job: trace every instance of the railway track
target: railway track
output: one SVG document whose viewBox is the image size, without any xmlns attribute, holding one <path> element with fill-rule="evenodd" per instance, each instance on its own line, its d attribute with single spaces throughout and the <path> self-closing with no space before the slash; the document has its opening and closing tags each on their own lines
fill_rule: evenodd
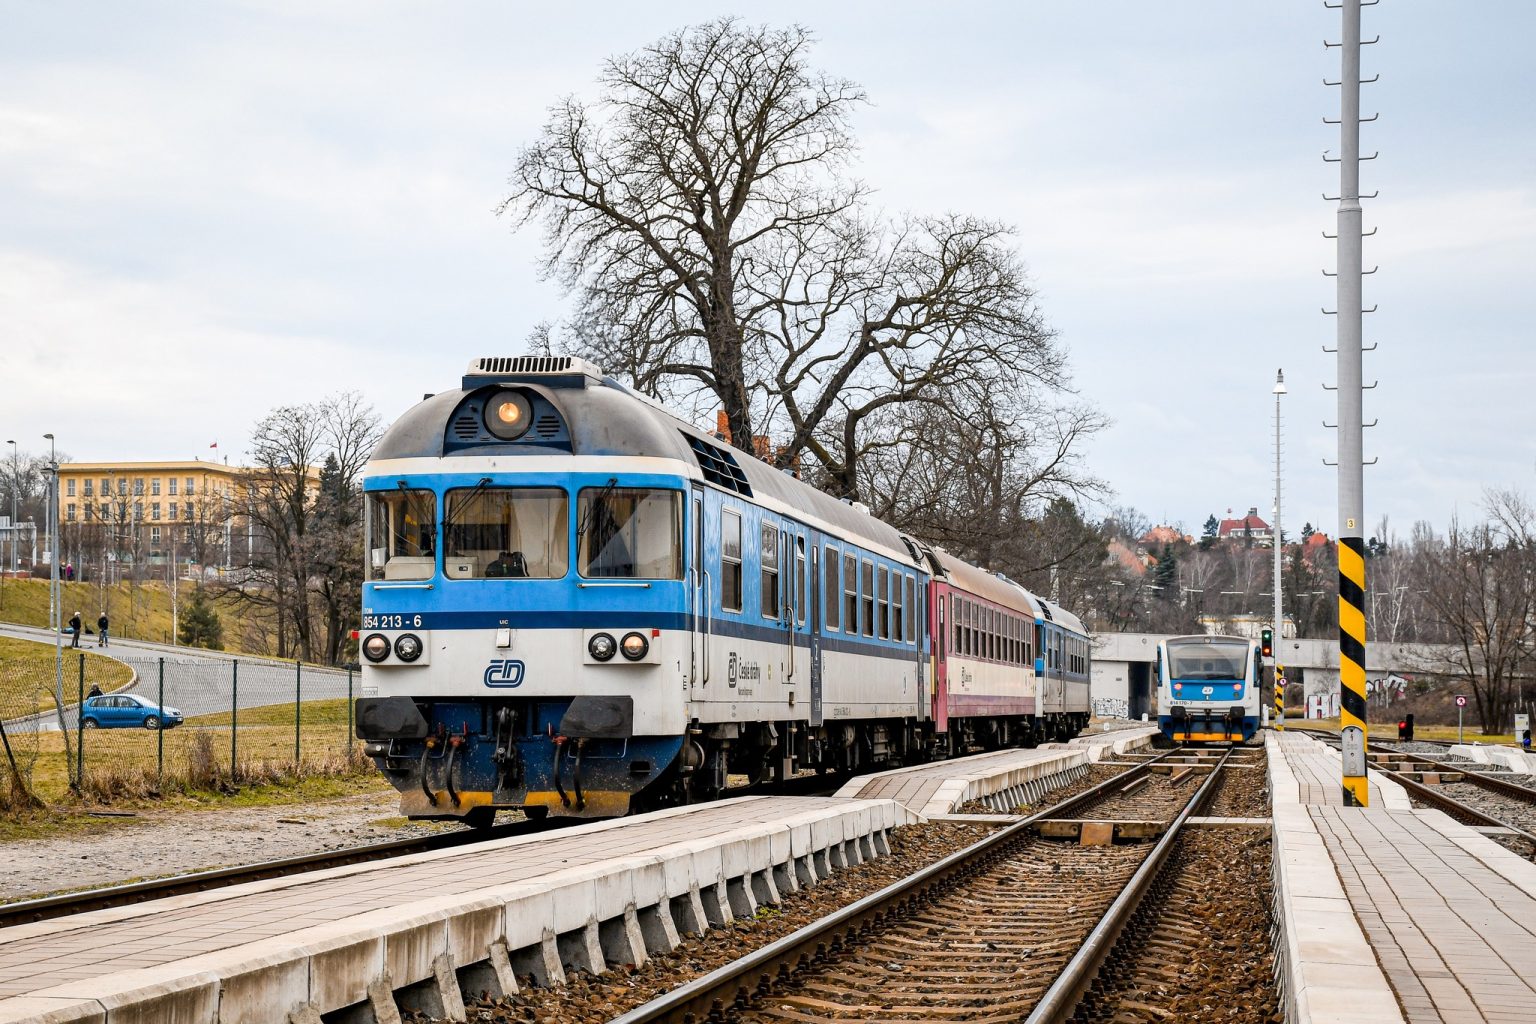
<svg viewBox="0 0 1536 1024">
<path fill-rule="evenodd" d="M 615 1019 L 614 1024 L 700 1024 L 704 1021 L 773 1022 L 951 1020 L 1055 1022 L 1068 1020 L 1177 841 L 1185 822 L 1213 795 L 1230 750 L 1202 765 L 1175 765 L 1181 751 L 1172 751 L 1012 825 L 914 875 Z M 1125 845 L 1091 845 L 1048 838 L 1074 826 L 1081 831 L 1160 832 L 1159 839 Z"/>
</svg>

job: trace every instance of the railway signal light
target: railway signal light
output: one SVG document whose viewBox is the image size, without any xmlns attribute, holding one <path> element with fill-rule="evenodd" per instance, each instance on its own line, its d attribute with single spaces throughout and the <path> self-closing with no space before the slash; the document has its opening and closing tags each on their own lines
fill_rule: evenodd
<svg viewBox="0 0 1536 1024">
<path fill-rule="evenodd" d="M 1261 653 L 1263 657 L 1268 658 L 1273 657 L 1273 630 L 1269 628 L 1264 628 L 1261 632 Z"/>
</svg>

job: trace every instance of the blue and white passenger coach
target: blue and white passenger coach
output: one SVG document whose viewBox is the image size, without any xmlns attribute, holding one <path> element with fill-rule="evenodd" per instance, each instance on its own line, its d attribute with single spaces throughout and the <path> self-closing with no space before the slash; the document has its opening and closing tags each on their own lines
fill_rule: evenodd
<svg viewBox="0 0 1536 1024">
<path fill-rule="evenodd" d="M 424 399 L 388 430 L 365 470 L 368 560 L 359 643 L 364 674 L 357 726 L 369 754 L 402 793 L 402 810 L 413 817 L 453 817 L 484 825 L 502 806 L 539 814 L 601 816 L 722 794 L 729 774 L 787 777 L 796 767 L 843 770 L 1073 732 L 1086 720 L 1086 701 L 1047 712 L 1031 698 L 1037 687 L 1027 624 L 993 612 L 966 627 L 967 642 L 990 653 L 999 679 L 975 687 L 968 706 L 938 713 L 931 666 L 930 579 L 939 578 L 952 590 L 981 575 L 1033 608 L 1023 589 L 941 556 L 852 504 L 839 501 L 689 425 L 577 358 L 525 357 L 477 359 L 457 390 Z M 1068 616 L 1071 635 L 1053 643 L 1087 651 L 1079 624 Z"/>
<path fill-rule="evenodd" d="M 1194 635 L 1169 638 L 1159 643 L 1155 667 L 1158 683 L 1159 726 L 1164 735 L 1177 742 L 1247 741 L 1259 728 L 1263 695 L 1263 667 L 1259 643 L 1243 637 L 1215 635 Z"/>
</svg>

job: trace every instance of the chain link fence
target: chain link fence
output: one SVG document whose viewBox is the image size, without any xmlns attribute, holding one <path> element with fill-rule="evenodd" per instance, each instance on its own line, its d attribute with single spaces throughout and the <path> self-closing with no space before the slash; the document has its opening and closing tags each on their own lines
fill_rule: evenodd
<svg viewBox="0 0 1536 1024">
<path fill-rule="evenodd" d="M 105 802 L 179 792 L 232 790 L 235 786 L 359 771 L 366 767 L 354 734 L 355 672 L 255 659 L 214 660 L 134 650 L 111 659 L 92 652 L 65 649 L 61 673 L 52 653 L 9 657 L 0 663 L 0 712 L 5 749 L 6 807 L 35 806 L 74 794 Z"/>
</svg>

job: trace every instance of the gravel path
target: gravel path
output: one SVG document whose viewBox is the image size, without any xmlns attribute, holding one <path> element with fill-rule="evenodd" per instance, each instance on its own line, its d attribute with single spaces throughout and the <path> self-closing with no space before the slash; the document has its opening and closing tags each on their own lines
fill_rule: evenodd
<svg viewBox="0 0 1536 1024">
<path fill-rule="evenodd" d="M 132 817 L 101 817 L 101 828 L 89 834 L 71 834 L 54 838 L 10 841 L 4 845 L 6 869 L 0 877 L 0 901 L 9 902 L 59 892 L 107 886 L 129 881 L 334 850 L 457 827 L 430 823 L 403 823 L 398 817 L 398 793 L 392 790 L 298 805 L 173 812 L 147 811 Z"/>
</svg>

